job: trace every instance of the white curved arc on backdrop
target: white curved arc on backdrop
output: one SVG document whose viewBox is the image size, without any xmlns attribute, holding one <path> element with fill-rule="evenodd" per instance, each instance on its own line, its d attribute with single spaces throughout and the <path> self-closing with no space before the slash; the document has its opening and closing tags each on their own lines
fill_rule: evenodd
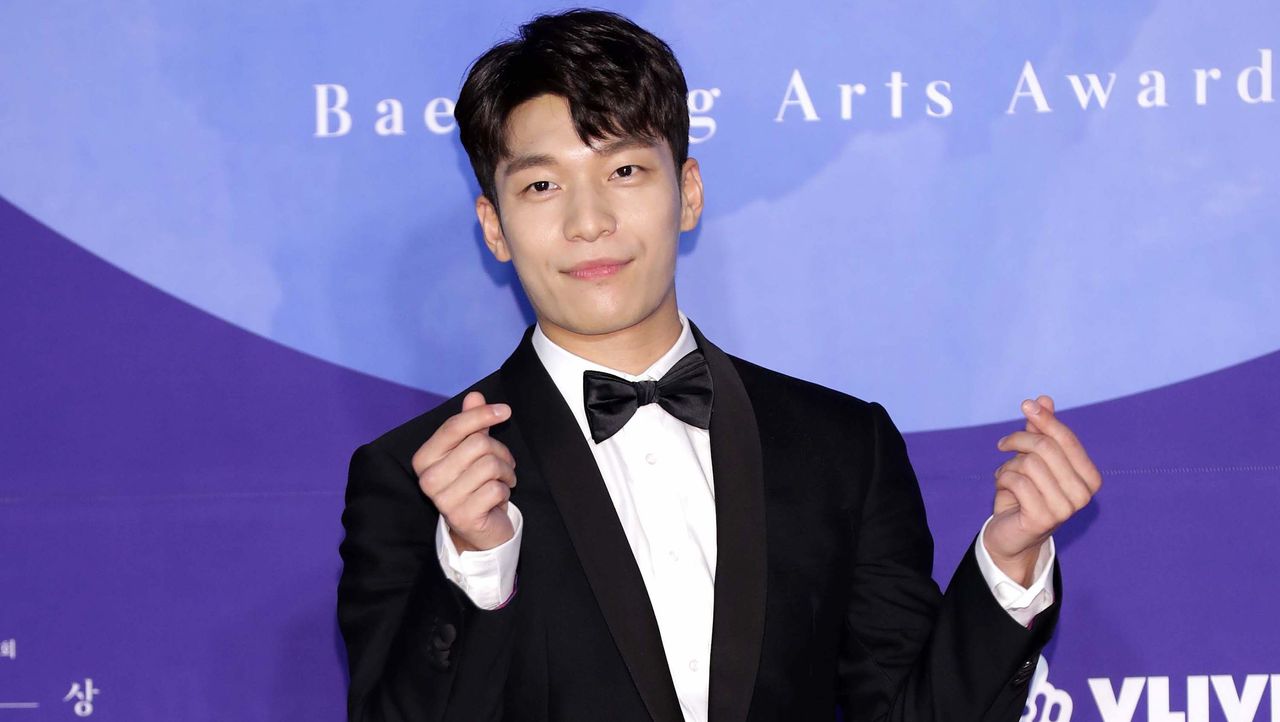
<svg viewBox="0 0 1280 722">
<path fill-rule="evenodd" d="M 819 24 L 775 6 L 713 10 L 650 5 L 632 16 L 672 42 L 694 87 L 719 87 L 716 137 L 693 148 L 707 179 L 708 207 L 701 231 L 687 238 L 678 276 L 681 305 L 722 347 L 762 364 L 885 403 L 903 430 L 960 426 L 1016 417 L 1018 399 L 1043 391 L 1072 407 L 1196 376 L 1280 348 L 1277 228 L 1280 146 L 1273 131 L 1280 110 L 1233 100 L 1235 73 L 1258 60 L 1277 10 L 1245 1 L 1206 10 L 1163 1 L 1141 9 L 1080 10 L 1069 22 L 1030 22 L 1025 13 L 1074 12 L 1055 9 L 942 10 L 936 18 L 908 17 L 894 4 L 835 9 Z M 471 173 L 453 137 L 434 137 L 420 123 L 428 99 L 454 95 L 467 62 L 534 9 L 502 8 L 275 9 L 140 3 L 62 12 L 40 3 L 6 9 L 0 27 L 0 56 L 14 72 L 0 74 L 0 97 L 12 99 L 0 124 L 0 194 L 119 268 L 251 331 L 346 366 L 439 393 L 451 393 L 501 363 L 526 323 L 507 271 L 488 260 L 476 237 Z M 340 82 L 349 88 L 356 129 L 345 139 L 314 139 L 313 83 Z M 1024 60 L 1031 60 L 1056 110 L 1052 114 L 1004 113 Z M 823 121 L 773 123 L 790 72 L 802 69 Z M 1108 109 L 1079 110 L 1064 74 L 1114 72 L 1118 80 Z M 372 131 L 373 105 L 384 96 L 405 100 L 406 136 L 380 139 Z M 1134 102 L 1137 75 L 1150 68 L 1168 75 L 1170 107 L 1142 111 Z M 922 87 L 933 79 L 949 79 L 956 111 L 948 118 L 926 117 Z M 1224 76 L 1203 108 L 1191 103 L 1191 69 L 1207 62 L 1221 66 Z M 864 82 L 870 90 L 853 121 L 839 120 L 837 82 Z M 884 85 L 892 69 L 907 81 L 903 118 L 889 118 Z"/>
</svg>

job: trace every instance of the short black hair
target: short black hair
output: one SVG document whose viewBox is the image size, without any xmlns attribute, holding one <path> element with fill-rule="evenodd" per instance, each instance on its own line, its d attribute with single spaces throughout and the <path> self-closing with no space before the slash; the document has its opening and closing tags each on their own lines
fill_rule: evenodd
<svg viewBox="0 0 1280 722">
<path fill-rule="evenodd" d="M 656 143 L 665 138 L 671 150 L 678 180 L 688 152 L 689 121 L 686 77 L 668 44 L 620 14 L 596 9 L 576 8 L 553 14 L 540 14 L 520 27 L 518 35 L 491 48 L 472 63 L 458 97 L 454 113 L 462 143 L 484 196 L 497 206 L 495 174 L 498 163 L 509 156 L 505 125 L 510 112 L 523 102 L 546 93 L 566 98 L 577 134 L 585 144 L 612 138 L 638 138 Z"/>
</svg>

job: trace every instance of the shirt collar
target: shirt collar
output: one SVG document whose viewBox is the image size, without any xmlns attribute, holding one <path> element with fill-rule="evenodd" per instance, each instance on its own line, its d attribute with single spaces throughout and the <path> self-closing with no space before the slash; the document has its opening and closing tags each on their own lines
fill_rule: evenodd
<svg viewBox="0 0 1280 722">
<path fill-rule="evenodd" d="M 698 347 L 692 335 L 687 317 L 682 311 L 677 310 L 682 329 L 681 333 L 671 348 L 639 375 L 634 375 L 593 362 L 570 352 L 552 341 L 544 334 L 539 322 L 532 333 L 532 343 L 536 353 L 571 410 L 583 433 L 590 439 L 590 432 L 585 413 L 583 375 L 585 370 L 597 370 L 616 375 L 629 381 L 649 379 L 658 380 L 683 357 Z"/>
</svg>

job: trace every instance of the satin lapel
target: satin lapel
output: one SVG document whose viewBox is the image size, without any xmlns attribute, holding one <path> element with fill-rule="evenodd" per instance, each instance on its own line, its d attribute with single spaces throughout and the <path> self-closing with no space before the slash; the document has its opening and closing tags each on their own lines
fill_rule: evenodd
<svg viewBox="0 0 1280 722">
<path fill-rule="evenodd" d="M 531 342 L 533 326 L 529 327 L 516 350 L 501 367 L 502 382 L 512 409 L 512 420 L 519 428 L 549 488 L 616 645 L 652 718 L 658 722 L 681 722 L 683 718 L 668 667 L 657 622 L 642 577 L 591 450 L 574 417 L 536 353 Z"/>
<path fill-rule="evenodd" d="M 725 353 L 707 340 L 690 320 L 691 331 L 709 364 L 713 381 L 713 409 L 710 429 L 717 530 L 717 552 L 708 713 L 709 722 L 740 722 L 747 719 L 759 663 L 764 626 L 766 585 L 765 513 L 762 448 L 752 404 L 733 363 Z"/>
</svg>

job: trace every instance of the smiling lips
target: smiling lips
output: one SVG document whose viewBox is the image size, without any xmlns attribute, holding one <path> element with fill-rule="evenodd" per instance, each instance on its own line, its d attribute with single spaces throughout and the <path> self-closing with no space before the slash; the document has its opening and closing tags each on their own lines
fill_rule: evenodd
<svg viewBox="0 0 1280 722">
<path fill-rule="evenodd" d="M 577 264 L 566 272 L 572 277 L 585 280 L 594 279 L 610 276 L 617 272 L 630 261 L 617 259 L 598 259 Z"/>
</svg>

